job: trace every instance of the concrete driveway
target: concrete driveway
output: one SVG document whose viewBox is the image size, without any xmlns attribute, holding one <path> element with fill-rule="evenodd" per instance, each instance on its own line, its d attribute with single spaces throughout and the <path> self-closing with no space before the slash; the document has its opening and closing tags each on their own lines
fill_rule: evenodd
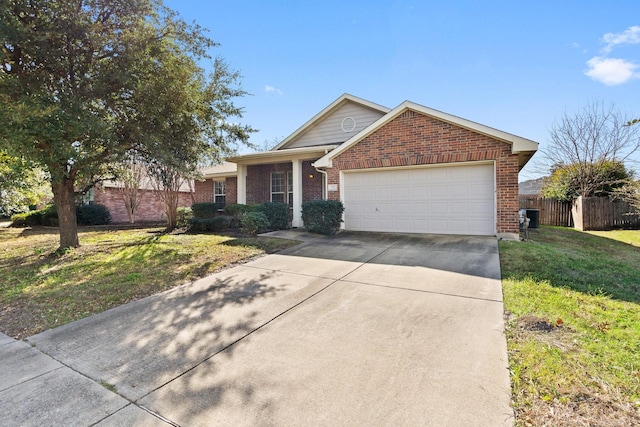
<svg viewBox="0 0 640 427">
<path fill-rule="evenodd" d="M 27 343 L 0 338 L 0 425 L 169 425 L 192 426 L 235 425 L 373 425 L 494 426 L 513 424 L 510 395 L 497 241 L 493 238 L 448 236 L 345 233 L 338 236 L 315 238 L 278 254 L 269 255 L 195 282 L 29 338 Z"/>
</svg>

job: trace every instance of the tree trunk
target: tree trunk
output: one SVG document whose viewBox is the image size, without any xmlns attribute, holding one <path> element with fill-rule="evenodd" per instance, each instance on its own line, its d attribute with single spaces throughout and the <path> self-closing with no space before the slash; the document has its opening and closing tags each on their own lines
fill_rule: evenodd
<svg viewBox="0 0 640 427">
<path fill-rule="evenodd" d="M 178 196 L 178 192 L 170 189 L 165 189 L 165 213 L 167 217 L 167 229 L 172 230 L 176 228 L 177 224 L 177 218 Z"/>
<path fill-rule="evenodd" d="M 60 249 L 79 247 L 78 233 L 76 212 L 75 201 L 74 184 L 73 180 L 63 176 L 60 183 L 52 180 L 52 189 L 57 210 L 59 225 Z"/>
</svg>

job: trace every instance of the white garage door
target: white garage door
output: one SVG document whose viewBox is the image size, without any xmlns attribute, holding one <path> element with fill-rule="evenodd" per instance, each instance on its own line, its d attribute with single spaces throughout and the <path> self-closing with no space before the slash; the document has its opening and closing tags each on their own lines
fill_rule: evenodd
<svg viewBox="0 0 640 427">
<path fill-rule="evenodd" d="M 345 226 L 347 230 L 415 233 L 495 235 L 495 215 L 494 166 L 489 164 L 439 167 L 410 168 L 354 172 L 345 172 L 343 176 L 345 215 Z"/>
</svg>

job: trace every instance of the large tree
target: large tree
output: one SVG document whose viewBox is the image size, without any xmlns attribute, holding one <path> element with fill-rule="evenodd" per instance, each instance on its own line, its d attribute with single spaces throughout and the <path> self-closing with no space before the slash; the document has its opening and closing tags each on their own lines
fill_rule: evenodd
<svg viewBox="0 0 640 427">
<path fill-rule="evenodd" d="M 76 190 L 113 174 L 112 166 L 127 158 L 134 152 L 151 162 L 169 158 L 181 167 L 192 170 L 196 163 L 227 149 L 234 141 L 247 141 L 251 128 L 231 123 L 229 116 L 241 116 L 241 110 L 233 105 L 233 97 L 245 94 L 237 87 L 239 76 L 219 60 L 214 61 L 212 76 L 207 76 L 198 64 L 215 43 L 205 36 L 201 27 L 186 24 L 157 0 L 0 0 L 0 41 L 2 48 L 0 66 L 0 123 L 0 141 L 9 154 L 27 158 L 48 170 L 59 219 L 61 248 L 79 246 L 74 204 Z"/>
<path fill-rule="evenodd" d="M 550 132 L 550 140 L 543 152 L 546 163 L 554 173 L 548 185 L 552 184 L 557 188 L 568 190 L 571 198 L 579 196 L 588 197 L 609 192 L 614 188 L 624 185 L 625 180 L 632 177 L 625 165 L 640 148 L 640 128 L 636 126 L 629 126 L 629 118 L 620 113 L 613 105 L 606 107 L 599 103 L 591 103 L 581 111 L 573 115 L 565 114 L 553 126 Z"/>
</svg>

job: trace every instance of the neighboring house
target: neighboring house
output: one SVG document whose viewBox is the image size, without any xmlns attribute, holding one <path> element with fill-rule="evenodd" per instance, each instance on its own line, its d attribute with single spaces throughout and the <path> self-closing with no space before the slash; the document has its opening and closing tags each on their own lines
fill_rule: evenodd
<svg viewBox="0 0 640 427">
<path fill-rule="evenodd" d="M 348 230 L 390 232 L 518 236 L 518 173 L 534 154 L 539 146 L 536 142 L 407 101 L 392 110 L 345 93 L 271 150 L 229 158 L 230 163 L 205 170 L 205 181 L 196 185 L 196 201 L 223 200 L 227 203 L 285 202 L 291 206 L 292 227 L 302 227 L 301 208 L 304 201 L 326 198 L 343 201 L 345 208 L 343 227 Z"/>
<path fill-rule="evenodd" d="M 110 181 L 106 181 L 88 190 L 82 197 L 82 202 L 88 204 L 101 204 L 107 207 L 110 213 L 112 223 L 125 223 L 129 221 L 124 201 L 120 190 L 121 186 L 118 182 Z M 143 182 L 140 187 L 138 195 L 140 199 L 140 203 L 135 213 L 136 222 L 162 222 L 166 221 L 166 216 L 164 212 L 164 205 L 156 196 L 156 192 L 148 182 Z M 189 183 L 185 183 L 181 188 L 178 206 L 192 206 L 194 194 Z"/>
</svg>

